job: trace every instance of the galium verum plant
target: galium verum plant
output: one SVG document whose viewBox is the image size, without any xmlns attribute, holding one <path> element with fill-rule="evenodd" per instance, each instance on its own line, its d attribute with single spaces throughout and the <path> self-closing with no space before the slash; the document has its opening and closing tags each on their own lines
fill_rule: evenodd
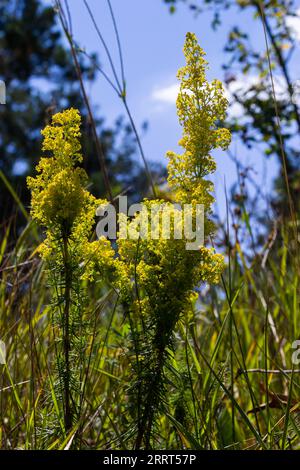
<svg viewBox="0 0 300 470">
<path fill-rule="evenodd" d="M 87 178 L 86 173 L 79 165 L 82 161 L 80 138 L 80 127 L 81 119 L 79 111 L 71 108 L 53 116 L 51 124 L 46 126 L 42 132 L 44 138 L 42 149 L 49 154 L 41 158 L 36 168 L 37 176 L 28 178 L 28 186 L 32 193 L 31 208 L 31 216 L 45 229 L 45 240 L 38 249 L 47 266 L 50 284 L 52 288 L 52 306 L 51 310 L 56 344 L 57 384 L 56 389 L 58 396 L 57 402 L 62 408 L 64 426 L 63 433 L 68 432 L 79 418 L 83 400 L 82 394 L 85 374 L 85 354 L 88 342 L 88 317 L 85 311 L 85 292 L 88 281 L 93 279 L 95 271 L 103 275 L 112 265 L 114 253 L 108 240 L 101 238 L 96 241 L 90 241 L 93 228 L 96 208 L 105 201 L 99 201 L 85 189 Z"/>
<path fill-rule="evenodd" d="M 218 281 L 224 265 L 223 256 L 215 253 L 213 249 L 202 246 L 196 251 L 187 251 L 185 238 L 177 239 L 173 236 L 169 239 L 163 239 L 161 226 L 155 239 L 143 236 L 138 232 L 143 223 L 141 211 L 133 220 L 128 220 L 128 231 L 137 235 L 118 240 L 119 253 L 118 268 L 120 289 L 132 330 L 135 381 L 131 389 L 134 419 L 137 422 L 135 448 L 150 448 L 155 426 L 156 415 L 166 406 L 166 368 L 174 343 L 174 332 L 178 322 L 190 303 L 190 299 L 195 295 L 194 288 L 204 281 L 214 283 Z M 191 215 L 195 218 L 197 204 L 203 204 L 205 211 L 205 238 L 213 234 L 214 226 L 209 217 L 214 199 L 212 195 L 213 183 L 204 178 L 215 170 L 216 166 L 211 151 L 217 148 L 226 149 L 230 142 L 230 132 L 218 124 L 225 118 L 227 103 L 221 82 L 215 80 L 209 83 L 206 77 L 207 62 L 194 34 L 187 33 L 184 49 L 186 65 L 179 70 L 178 77 L 181 82 L 177 103 L 178 116 L 183 129 L 183 135 L 179 143 L 184 150 L 182 154 L 168 152 L 168 181 L 171 191 L 172 200 L 178 203 L 191 205 Z M 174 231 L 179 219 L 171 202 L 144 200 L 144 207 L 149 213 L 155 204 L 170 213 L 171 224 Z"/>
</svg>

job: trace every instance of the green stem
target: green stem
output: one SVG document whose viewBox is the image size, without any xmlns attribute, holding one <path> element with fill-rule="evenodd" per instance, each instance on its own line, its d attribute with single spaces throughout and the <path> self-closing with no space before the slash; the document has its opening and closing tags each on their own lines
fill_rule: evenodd
<svg viewBox="0 0 300 470">
<path fill-rule="evenodd" d="M 65 368 L 64 375 L 64 421 L 66 433 L 71 430 L 72 424 L 72 411 L 71 407 L 70 380 L 70 299 L 71 291 L 72 275 L 69 264 L 68 241 L 67 237 L 65 237 L 63 246 L 64 250 L 64 273 L 65 277 L 64 298 L 65 303 L 64 306 L 64 314 L 63 323 L 64 327 L 63 332 L 63 343 Z"/>
<path fill-rule="evenodd" d="M 148 389 L 149 390 L 146 397 L 143 414 L 141 419 L 138 424 L 138 433 L 135 445 L 135 449 L 138 450 L 140 449 L 144 439 L 145 441 L 145 448 L 149 450 L 152 427 L 157 405 L 155 402 L 156 396 L 155 390 L 159 385 L 161 381 L 161 378 L 164 365 L 164 356 L 165 348 L 163 348 L 158 352 L 157 364 L 155 370 L 156 371 L 151 384 L 149 384 Z"/>
</svg>

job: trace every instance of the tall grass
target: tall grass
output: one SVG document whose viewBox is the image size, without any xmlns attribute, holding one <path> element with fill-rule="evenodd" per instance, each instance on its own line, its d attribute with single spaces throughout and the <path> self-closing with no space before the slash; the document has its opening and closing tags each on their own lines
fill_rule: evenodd
<svg viewBox="0 0 300 470">
<path fill-rule="evenodd" d="M 168 398 L 163 404 L 154 426 L 153 447 L 173 449 L 298 449 L 300 441 L 299 412 L 299 370 L 292 363 L 292 344 L 299 336 L 299 273 L 293 233 L 288 224 L 282 224 L 273 238 L 269 237 L 259 253 L 254 257 L 245 252 L 237 237 L 230 237 L 227 248 L 228 261 L 222 285 L 201 290 L 199 300 L 192 305 L 180 320 L 176 333 L 176 355 L 171 350 L 165 386 Z M 42 262 L 35 253 L 38 243 L 36 228 L 29 222 L 14 244 L 10 244 L 13 225 L 3 225 L 0 247 L 1 266 L 0 305 L 1 320 L 0 338 L 5 342 L 7 350 L 7 362 L 1 366 L 0 386 L 1 444 L 2 449 L 61 449 L 70 447 L 100 449 L 130 449 L 134 447 L 135 430 L 132 418 L 136 413 L 128 397 L 135 359 L 128 354 L 131 341 L 129 319 L 125 318 L 115 291 L 108 287 L 93 285 L 88 295 L 90 321 L 93 326 L 87 345 L 89 361 L 84 371 L 81 410 L 79 418 L 71 430 L 66 433 L 52 364 L 55 359 L 55 340 L 51 326 L 49 303 L 51 294 Z M 49 412 L 63 431 L 59 438 L 47 423 Z M 251 216 L 240 219 L 241 230 L 249 231 Z"/>
</svg>

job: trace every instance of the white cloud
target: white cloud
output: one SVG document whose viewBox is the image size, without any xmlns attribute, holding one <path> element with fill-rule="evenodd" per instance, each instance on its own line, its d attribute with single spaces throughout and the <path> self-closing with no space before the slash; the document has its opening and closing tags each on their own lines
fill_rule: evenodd
<svg viewBox="0 0 300 470">
<path fill-rule="evenodd" d="M 179 90 L 179 83 L 175 83 L 165 87 L 158 87 L 153 90 L 151 97 L 152 100 L 156 102 L 167 104 L 175 104 Z"/>
<path fill-rule="evenodd" d="M 300 9 L 299 7 L 296 11 L 296 15 L 298 16 L 287 16 L 286 19 L 286 23 L 287 25 L 290 29 L 295 40 L 299 41 L 300 43 Z"/>
</svg>

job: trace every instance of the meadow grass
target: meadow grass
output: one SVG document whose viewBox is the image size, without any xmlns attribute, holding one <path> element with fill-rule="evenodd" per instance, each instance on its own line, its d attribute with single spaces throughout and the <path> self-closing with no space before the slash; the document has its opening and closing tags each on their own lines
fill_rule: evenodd
<svg viewBox="0 0 300 470">
<path fill-rule="evenodd" d="M 154 426 L 153 448 L 170 449 L 297 449 L 299 445 L 299 370 L 292 363 L 292 343 L 299 337 L 298 256 L 290 227 L 281 225 L 274 237 L 269 237 L 256 255 L 250 255 L 233 236 L 227 247 L 227 265 L 221 284 L 201 289 L 199 297 L 181 318 L 175 332 L 176 353 L 170 349 L 168 367 L 165 376 L 166 399 L 162 405 Z M 110 286 L 92 285 L 88 295 L 88 314 L 92 328 L 86 339 L 87 362 L 82 377 L 82 403 L 80 416 L 71 431 L 66 432 L 55 381 L 55 330 L 52 325 L 50 304 L 51 293 L 43 263 L 35 252 L 40 241 L 36 226 L 26 216 L 27 224 L 14 244 L 10 242 L 14 225 L 7 223 L 3 227 L 0 249 L 1 273 L 0 297 L 1 325 L 0 335 L 7 348 L 7 362 L 1 365 L 0 399 L 1 421 L 1 449 L 85 449 L 133 449 L 136 429 L 133 417 L 136 411 L 128 398 L 134 363 L 134 352 L 130 353 L 131 333 L 130 324 L 118 302 L 118 295 Z M 19 211 L 24 213 L 25 209 L 19 206 Z M 58 426 L 62 433 L 56 432 Z"/>
</svg>

